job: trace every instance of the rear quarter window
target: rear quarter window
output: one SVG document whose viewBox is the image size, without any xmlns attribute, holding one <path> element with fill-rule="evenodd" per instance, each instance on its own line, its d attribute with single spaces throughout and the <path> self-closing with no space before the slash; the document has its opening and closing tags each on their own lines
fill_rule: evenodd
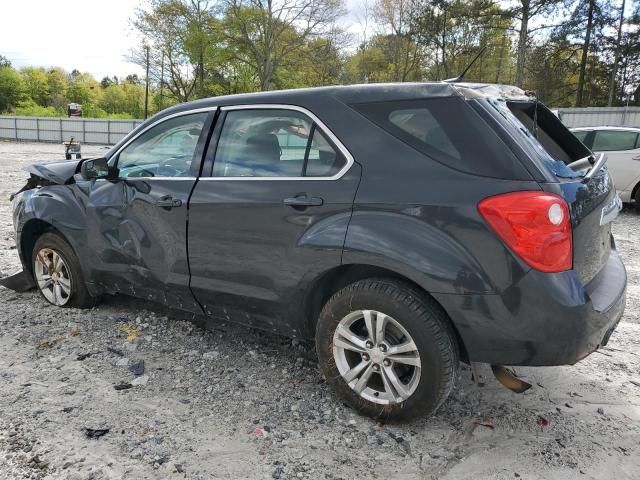
<svg viewBox="0 0 640 480">
<path fill-rule="evenodd" d="M 395 137 L 401 140 L 430 158 L 451 168 L 476 175 L 509 179 L 527 179 L 531 178 L 520 162 L 494 131 L 466 101 L 459 97 L 422 99 L 355 104 L 350 106 Z"/>
</svg>

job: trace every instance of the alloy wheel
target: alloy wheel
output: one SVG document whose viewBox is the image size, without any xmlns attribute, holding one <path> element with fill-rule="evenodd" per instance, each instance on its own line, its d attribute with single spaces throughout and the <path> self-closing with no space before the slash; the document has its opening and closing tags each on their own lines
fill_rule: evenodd
<svg viewBox="0 0 640 480">
<path fill-rule="evenodd" d="M 361 397 L 369 401 L 380 404 L 396 404 L 406 401 L 415 391 L 420 380 L 421 362 L 417 346 L 405 328 L 393 318 L 381 312 L 373 310 L 358 310 L 347 315 L 339 323 L 333 336 L 333 355 L 338 369 L 345 382 Z"/>
<path fill-rule="evenodd" d="M 50 248 L 43 248 L 37 253 L 34 264 L 34 270 L 35 276 L 39 289 L 47 300 L 51 303 L 57 306 L 63 306 L 69 301 L 72 291 L 72 284 L 70 271 L 63 257 L 57 252 Z"/>
</svg>

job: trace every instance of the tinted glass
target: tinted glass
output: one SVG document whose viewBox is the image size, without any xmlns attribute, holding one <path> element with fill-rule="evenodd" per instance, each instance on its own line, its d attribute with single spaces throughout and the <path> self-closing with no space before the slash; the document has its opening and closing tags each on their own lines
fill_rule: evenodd
<svg viewBox="0 0 640 480">
<path fill-rule="evenodd" d="M 593 151 L 611 151 L 630 150 L 635 148 L 636 141 L 638 134 L 634 132 L 608 130 L 596 131 L 593 147 Z"/>
<path fill-rule="evenodd" d="M 333 176 L 344 166 L 345 162 L 344 158 L 338 153 L 323 133 L 315 127 L 309 151 L 308 160 L 306 168 L 306 176 Z"/>
<path fill-rule="evenodd" d="M 213 176 L 222 177 L 297 177 L 305 176 L 330 176 L 337 172 L 345 163 L 310 118 L 300 112 L 285 110 L 255 109 L 257 110 L 234 110 L 227 113 L 218 144 L 214 163 Z"/>
<path fill-rule="evenodd" d="M 417 100 L 370 103 L 353 105 L 354 108 L 390 133 L 431 158 L 455 169 L 479 175 L 502 178 L 519 178 L 528 176 L 521 165 L 491 127 L 460 97 L 447 97 Z"/>
<path fill-rule="evenodd" d="M 148 130 L 121 151 L 118 157 L 117 166 L 119 170 L 119 176 L 123 178 L 132 177 L 178 177 L 191 175 L 191 165 L 199 137 L 208 114 L 208 112 L 179 116 L 165 121 Z"/>
<path fill-rule="evenodd" d="M 577 131 L 573 132 L 574 136 L 584 143 L 585 140 L 587 136 L 590 132 L 588 131 Z"/>
</svg>

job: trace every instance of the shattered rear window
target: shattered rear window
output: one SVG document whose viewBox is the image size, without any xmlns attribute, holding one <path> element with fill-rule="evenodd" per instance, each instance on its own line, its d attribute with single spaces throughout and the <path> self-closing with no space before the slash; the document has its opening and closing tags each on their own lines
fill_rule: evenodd
<svg viewBox="0 0 640 480">
<path fill-rule="evenodd" d="M 568 152 L 564 151 L 560 154 L 556 149 L 555 153 L 549 146 L 545 147 L 541 142 L 534 134 L 531 124 L 525 125 L 513 112 L 508 102 L 502 99 L 491 98 L 487 100 L 490 106 L 494 108 L 506 122 L 506 126 L 510 127 L 510 131 L 516 134 L 519 140 L 528 144 L 531 148 L 552 172 L 557 176 L 565 178 L 573 178 L 582 176 L 582 174 L 571 169 L 567 164 L 589 155 L 590 151 L 580 143 L 566 127 L 561 124 L 565 132 L 561 133 L 570 135 L 584 148 L 580 153 L 577 151 Z M 543 109 L 553 115 L 545 106 L 539 105 L 539 111 Z M 544 128 L 538 123 L 537 128 L 544 131 Z M 554 153 L 561 158 L 558 158 L 552 154 Z M 533 106 L 533 103 L 529 102 L 528 103 Z M 582 153 L 582 157 L 578 156 Z"/>
</svg>

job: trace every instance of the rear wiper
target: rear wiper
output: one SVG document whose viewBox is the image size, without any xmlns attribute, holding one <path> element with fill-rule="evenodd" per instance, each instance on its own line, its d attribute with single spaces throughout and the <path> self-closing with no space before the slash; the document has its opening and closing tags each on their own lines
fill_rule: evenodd
<svg viewBox="0 0 640 480">
<path fill-rule="evenodd" d="M 606 163 L 608 159 L 607 155 L 603 153 L 598 153 L 595 158 L 595 162 L 592 166 L 587 172 L 582 181 L 583 183 L 587 183 L 603 168 Z"/>
</svg>

